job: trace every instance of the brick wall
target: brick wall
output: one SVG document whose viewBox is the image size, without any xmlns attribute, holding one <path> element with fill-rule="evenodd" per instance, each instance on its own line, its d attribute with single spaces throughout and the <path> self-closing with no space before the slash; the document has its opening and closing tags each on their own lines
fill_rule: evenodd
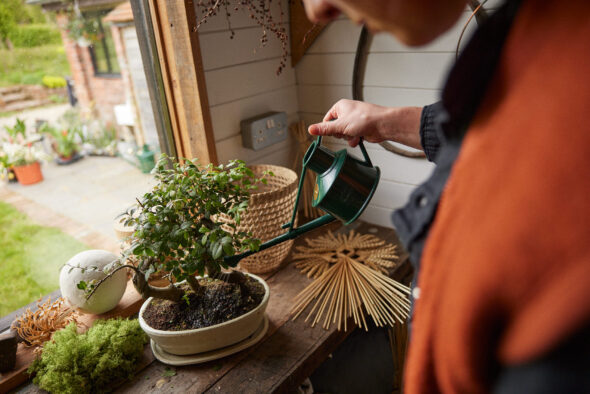
<svg viewBox="0 0 590 394">
<path fill-rule="evenodd" d="M 95 75 L 89 49 L 86 47 L 81 47 L 68 36 L 66 31 L 62 28 L 61 32 L 68 61 L 69 62 L 75 87 L 75 92 L 78 99 L 80 107 L 87 110 L 94 107 L 98 116 L 106 123 L 116 124 L 115 116 L 113 106 L 126 103 L 125 85 L 121 76 L 114 77 L 110 76 L 106 77 Z M 61 14 L 56 17 L 59 25 L 64 27 L 67 23 L 67 15 Z M 117 55 L 119 55 L 120 48 L 116 47 Z"/>
</svg>

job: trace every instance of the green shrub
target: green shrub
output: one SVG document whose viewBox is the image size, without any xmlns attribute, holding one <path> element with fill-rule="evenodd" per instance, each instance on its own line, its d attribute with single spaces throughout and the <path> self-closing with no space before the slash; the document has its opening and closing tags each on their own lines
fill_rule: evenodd
<svg viewBox="0 0 590 394">
<path fill-rule="evenodd" d="M 56 88 L 66 87 L 67 85 L 65 78 L 57 76 L 53 76 L 47 75 L 42 78 L 42 81 L 43 85 L 51 89 Z"/>
<path fill-rule="evenodd" d="M 33 381 L 41 388 L 51 393 L 91 393 L 108 391 L 110 382 L 131 377 L 135 371 L 137 362 L 143 354 L 144 345 L 147 341 L 147 337 L 140 327 L 137 320 L 112 319 L 104 321 L 99 320 L 85 334 L 78 334 L 74 323 L 54 334 L 52 340 L 44 345 L 41 357 L 33 362 L 28 373 L 37 373 Z"/>
<path fill-rule="evenodd" d="M 58 45 L 62 44 L 61 35 L 57 27 L 47 24 L 32 24 L 28 25 L 18 25 L 9 33 L 9 37 L 15 47 L 20 48 L 24 48 L 37 47 L 47 45 Z"/>
</svg>

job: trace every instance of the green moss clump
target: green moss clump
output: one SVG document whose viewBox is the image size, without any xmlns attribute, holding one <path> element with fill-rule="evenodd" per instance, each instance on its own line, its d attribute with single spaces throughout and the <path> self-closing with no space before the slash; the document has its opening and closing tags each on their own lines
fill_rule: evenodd
<svg viewBox="0 0 590 394">
<path fill-rule="evenodd" d="M 136 364 L 142 355 L 144 347 L 148 339 L 146 335 L 141 329 L 137 320 L 111 319 L 96 322 L 85 334 L 78 334 L 74 323 L 55 333 L 51 341 L 45 344 L 41 357 L 34 361 L 28 370 L 29 374 L 36 374 L 33 382 L 43 389 L 51 393 L 92 393 L 109 391 L 109 383 L 118 380 L 130 378 L 136 370 Z"/>
</svg>

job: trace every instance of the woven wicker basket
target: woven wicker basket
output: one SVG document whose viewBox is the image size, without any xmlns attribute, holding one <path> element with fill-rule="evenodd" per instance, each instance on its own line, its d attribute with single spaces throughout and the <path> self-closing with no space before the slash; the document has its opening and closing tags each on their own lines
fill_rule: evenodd
<svg viewBox="0 0 590 394">
<path fill-rule="evenodd" d="M 251 232 L 253 236 L 265 242 L 282 234 L 286 231 L 280 227 L 290 220 L 297 192 L 297 174 L 288 168 L 271 165 L 253 165 L 249 166 L 259 178 L 265 171 L 272 171 L 275 176 L 268 176 L 268 185 L 261 185 L 251 194 L 247 212 L 242 216 L 238 231 Z M 289 253 L 293 244 L 293 240 L 289 240 L 241 260 L 240 266 L 249 272 L 257 274 L 270 272 L 279 268 Z"/>
</svg>

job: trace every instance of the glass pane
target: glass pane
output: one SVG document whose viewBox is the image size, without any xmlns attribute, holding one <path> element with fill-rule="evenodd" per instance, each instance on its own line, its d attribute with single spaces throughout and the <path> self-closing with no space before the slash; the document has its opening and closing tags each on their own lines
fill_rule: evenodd
<svg viewBox="0 0 590 394">
<path fill-rule="evenodd" d="M 104 53 L 104 48 L 101 42 L 100 42 L 93 45 L 92 48 L 94 56 L 95 68 L 95 72 L 98 74 L 103 73 L 109 73 L 109 69 L 105 52 Z"/>
<path fill-rule="evenodd" d="M 111 31 L 111 23 L 103 23 L 102 19 L 109 13 L 101 12 L 90 13 L 83 15 L 89 20 L 90 30 L 89 37 L 91 37 L 92 44 L 91 48 L 94 59 L 95 74 L 120 74 L 120 69 L 117 59 L 117 55 Z"/>
<path fill-rule="evenodd" d="M 40 2 L 36 5 L 27 5 L 25 1 L 11 0 L 9 9 L 2 6 L 6 0 L 0 0 L 0 8 L 10 19 L 1 19 L 2 31 L 9 31 L 8 40 L 0 39 L 0 298 L 7 301 L 0 303 L 1 317 L 59 288 L 60 268 L 72 257 L 83 250 L 99 249 L 118 254 L 120 250 L 115 218 L 152 187 L 153 177 L 148 173 L 160 149 L 154 118 L 132 13 L 128 2 L 113 8 L 113 2 L 80 2 L 79 12 L 68 6 L 74 2 Z M 28 163 L 37 177 L 19 171 Z M 119 64 L 126 65 L 128 78 L 121 77 Z"/>
<path fill-rule="evenodd" d="M 114 41 L 113 40 L 110 27 L 110 24 L 105 24 L 104 29 L 105 33 L 104 38 L 106 44 L 107 52 L 106 56 L 108 56 L 111 69 L 109 73 L 116 73 L 116 74 L 120 73 L 120 70 L 117 58 Z"/>
</svg>

